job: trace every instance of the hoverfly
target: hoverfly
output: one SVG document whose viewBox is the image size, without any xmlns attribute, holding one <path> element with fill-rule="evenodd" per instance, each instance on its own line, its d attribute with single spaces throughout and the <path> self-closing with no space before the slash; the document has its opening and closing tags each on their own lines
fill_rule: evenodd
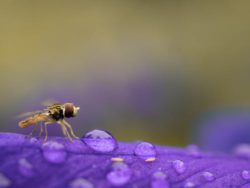
<svg viewBox="0 0 250 188">
<path fill-rule="evenodd" d="M 76 116 L 80 108 L 81 107 L 77 107 L 72 103 L 63 103 L 65 104 L 58 103 L 54 103 L 50 104 L 44 104 L 48 107 L 47 108 L 42 110 L 25 113 L 20 115 L 19 117 L 29 116 L 27 118 L 23 120 L 18 123 L 19 127 L 24 128 L 34 124 L 36 125 L 30 134 L 31 137 L 37 130 L 39 125 L 40 125 L 40 134 L 38 135 L 42 136 L 43 131 L 45 134 L 44 142 L 46 142 L 48 135 L 48 133 L 47 128 L 48 124 L 56 123 L 59 124 L 62 130 L 63 134 L 67 137 L 72 141 L 72 138 L 78 138 L 74 133 L 72 128 L 70 124 L 66 121 L 65 122 L 65 118 L 69 118 L 74 117 Z M 43 129 L 43 121 L 44 123 L 44 130 Z"/>
</svg>

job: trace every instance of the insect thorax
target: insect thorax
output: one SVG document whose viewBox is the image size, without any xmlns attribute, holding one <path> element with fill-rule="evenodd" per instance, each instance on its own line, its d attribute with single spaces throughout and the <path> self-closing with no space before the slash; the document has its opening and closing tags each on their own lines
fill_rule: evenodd
<svg viewBox="0 0 250 188">
<path fill-rule="evenodd" d="M 51 118 L 57 121 L 64 118 L 63 111 L 61 108 L 57 108 L 49 111 Z"/>
</svg>

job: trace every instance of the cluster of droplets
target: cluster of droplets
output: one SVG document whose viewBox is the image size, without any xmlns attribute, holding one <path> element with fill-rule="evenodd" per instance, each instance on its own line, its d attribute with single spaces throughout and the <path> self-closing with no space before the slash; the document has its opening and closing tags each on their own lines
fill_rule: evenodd
<svg viewBox="0 0 250 188">
<path fill-rule="evenodd" d="M 118 144 L 115 138 L 109 133 L 105 131 L 97 130 L 89 131 L 85 136 L 81 138 L 82 142 L 88 146 L 92 150 L 96 152 L 105 153 L 110 153 L 118 148 Z M 106 175 L 106 180 L 113 186 L 123 186 L 127 184 L 133 177 L 133 170 L 125 163 L 125 159 L 119 156 L 119 157 L 111 157 L 112 166 Z M 67 159 L 67 155 L 66 149 L 64 145 L 58 142 L 54 141 L 48 141 L 42 145 L 42 153 L 45 160 L 51 163 L 56 164 L 60 164 L 64 163 Z M 135 147 L 133 152 L 135 156 L 136 156 L 147 163 L 150 162 L 154 162 L 157 158 L 157 152 L 156 147 L 152 144 L 148 142 L 139 142 Z M 163 171 L 158 169 L 158 170 L 152 173 L 151 176 L 150 183 L 152 188 L 170 188 L 170 183 L 168 173 Z M 199 181 L 186 180 L 183 185 L 184 188 L 189 188 L 196 187 L 200 185 L 205 182 L 211 182 L 216 180 L 215 175 L 212 172 L 206 171 L 199 173 Z M 30 161 L 26 158 L 21 158 L 18 162 L 18 169 L 21 175 L 25 177 L 33 177 L 35 174 L 35 170 Z M 78 177 L 69 182 L 68 187 L 73 188 L 93 188 L 94 184 L 88 180 L 82 177 Z M 184 160 L 177 159 L 171 161 L 171 166 L 174 171 L 178 175 L 184 174 L 187 170 L 188 166 Z M 186 148 L 187 150 L 187 154 L 191 154 L 193 156 L 199 157 L 201 152 L 199 151 L 198 147 L 194 145 L 191 145 Z M 8 187 L 11 185 L 11 181 L 4 174 L 0 173 L 0 187 Z M 241 177 L 246 181 L 250 181 L 250 170 L 243 170 L 241 173 Z M 243 153 L 248 155 L 249 148 L 245 146 L 241 146 L 237 151 L 241 157 Z M 38 141 L 33 139 L 32 144 Z"/>
</svg>

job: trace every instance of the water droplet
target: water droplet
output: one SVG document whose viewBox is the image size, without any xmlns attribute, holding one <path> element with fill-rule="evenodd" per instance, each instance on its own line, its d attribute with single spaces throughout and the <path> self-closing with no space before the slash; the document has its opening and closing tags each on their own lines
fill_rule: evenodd
<svg viewBox="0 0 250 188">
<path fill-rule="evenodd" d="M 45 143 L 42 147 L 43 151 L 43 155 L 46 160 L 52 163 L 54 163 L 58 164 L 63 163 L 66 159 L 67 155 L 67 151 L 66 153 L 64 145 L 53 141 L 52 141 Z"/>
<path fill-rule="evenodd" d="M 206 171 L 202 173 L 203 178 L 207 181 L 210 182 L 215 180 L 215 175 L 213 173 Z"/>
<path fill-rule="evenodd" d="M 18 161 L 19 167 L 18 166 L 19 170 L 19 171 L 23 176 L 30 177 L 34 176 L 34 170 L 32 165 L 24 158 L 23 158 Z"/>
<path fill-rule="evenodd" d="M 178 174 L 181 174 L 185 172 L 186 170 L 186 166 L 184 162 L 180 160 L 176 160 L 172 161 L 172 163 L 173 167 Z"/>
<path fill-rule="evenodd" d="M 187 181 L 186 183 L 185 181 L 184 188 L 192 188 L 196 186 L 193 182 L 189 181 Z"/>
<path fill-rule="evenodd" d="M 31 141 L 29 142 L 33 144 L 38 142 L 38 139 L 33 137 L 29 140 Z"/>
<path fill-rule="evenodd" d="M 250 144 L 242 144 L 238 145 L 236 148 L 235 146 L 234 153 L 235 155 L 239 157 L 246 158 L 250 159 L 248 158 L 250 158 Z"/>
<path fill-rule="evenodd" d="M 153 172 L 151 184 L 151 188 L 169 188 L 170 186 L 168 181 L 166 180 L 167 176 L 166 174 L 160 171 L 158 171 L 154 173 Z"/>
<path fill-rule="evenodd" d="M 166 179 L 167 177 L 168 176 L 164 173 L 160 171 L 156 171 L 158 172 L 154 172 L 152 176 L 152 178 L 157 179 Z"/>
<path fill-rule="evenodd" d="M 11 182 L 3 173 L 0 173 L 0 186 L 1 188 L 5 188 L 10 186 Z"/>
<path fill-rule="evenodd" d="M 241 173 L 242 178 L 246 180 L 250 180 L 250 171 L 246 170 L 243 170 Z"/>
<path fill-rule="evenodd" d="M 115 138 L 109 133 L 105 131 L 99 130 L 95 130 L 88 132 L 82 139 L 82 141 L 88 145 L 89 147 L 95 151 L 102 152 L 109 152 L 114 151 L 117 147 L 117 142 Z"/>
<path fill-rule="evenodd" d="M 121 186 L 126 184 L 130 179 L 132 175 L 132 171 L 131 170 L 128 166 L 127 164 L 120 162 L 116 163 L 114 163 L 112 167 L 112 170 L 108 173 L 106 177 L 107 179 L 112 185 L 117 186 Z"/>
<path fill-rule="evenodd" d="M 137 145 L 134 151 L 134 154 L 142 159 L 146 161 L 150 159 L 154 159 L 153 162 L 156 158 L 156 151 L 155 146 L 150 143 L 146 142 L 142 142 L 138 144 Z"/>
<path fill-rule="evenodd" d="M 74 179 L 74 180 L 70 182 L 70 188 L 94 188 L 94 185 L 90 182 L 87 180 L 83 178 L 78 178 Z"/>
</svg>

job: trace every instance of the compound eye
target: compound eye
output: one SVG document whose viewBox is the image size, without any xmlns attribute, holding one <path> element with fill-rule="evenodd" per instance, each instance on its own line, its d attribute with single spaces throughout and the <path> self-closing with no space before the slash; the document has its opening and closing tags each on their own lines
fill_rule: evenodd
<svg viewBox="0 0 250 188">
<path fill-rule="evenodd" d="M 64 106 L 64 116 L 68 118 L 73 117 L 74 117 L 74 105 L 71 103 L 65 103 Z"/>
</svg>

